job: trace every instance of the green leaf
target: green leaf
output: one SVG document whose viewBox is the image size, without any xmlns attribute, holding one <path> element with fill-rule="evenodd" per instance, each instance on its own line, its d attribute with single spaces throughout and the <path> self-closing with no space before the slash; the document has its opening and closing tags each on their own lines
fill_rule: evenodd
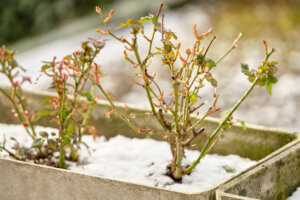
<svg viewBox="0 0 300 200">
<path fill-rule="evenodd" d="M 151 16 L 145 16 L 140 18 L 137 22 L 140 23 L 148 23 L 153 21 L 153 16 L 149 15 Z"/>
<path fill-rule="evenodd" d="M 68 135 L 71 135 L 75 130 L 75 125 L 71 122 L 70 124 L 69 122 L 66 128 L 66 131 Z"/>
<path fill-rule="evenodd" d="M 260 78 L 258 83 L 260 86 L 264 86 L 267 82 L 267 79 L 265 77 L 261 77 L 263 78 Z"/>
<path fill-rule="evenodd" d="M 165 40 L 171 40 L 173 37 L 176 41 L 177 40 L 177 36 L 174 32 L 170 31 L 165 31 Z"/>
<path fill-rule="evenodd" d="M 52 111 L 47 109 L 41 109 L 43 110 L 39 110 L 38 115 L 40 117 L 48 116 L 52 114 Z"/>
<path fill-rule="evenodd" d="M 271 75 L 269 76 L 268 77 L 268 81 L 272 84 L 276 83 L 278 80 L 275 76 Z"/>
<path fill-rule="evenodd" d="M 71 112 L 71 110 L 64 109 L 63 112 L 62 110 L 60 114 L 63 119 L 66 119 Z"/>
<path fill-rule="evenodd" d="M 241 69 L 243 74 L 246 74 L 244 75 L 248 76 L 252 73 L 249 71 L 249 67 L 248 64 L 241 64 Z"/>
<path fill-rule="evenodd" d="M 212 78 L 210 82 L 213 87 L 217 87 L 218 85 L 218 83 L 216 79 Z"/>
<path fill-rule="evenodd" d="M 246 131 L 247 130 L 247 126 L 245 122 L 242 120 L 237 120 L 241 125 L 243 129 L 243 131 Z"/>
<path fill-rule="evenodd" d="M 33 148 L 35 148 L 40 149 L 44 143 L 44 139 L 40 138 L 34 140 L 32 145 L 30 146 Z"/>
<path fill-rule="evenodd" d="M 49 98 L 45 100 L 44 103 L 46 105 L 51 105 L 51 99 Z"/>
<path fill-rule="evenodd" d="M 47 64 L 46 64 L 42 66 L 41 70 L 42 72 L 47 70 L 47 69 L 51 68 L 51 66 Z"/>
<path fill-rule="evenodd" d="M 210 67 L 216 67 L 216 63 L 211 59 L 207 59 L 209 60 L 206 60 L 206 65 Z"/>
<path fill-rule="evenodd" d="M 201 54 L 197 56 L 197 60 L 200 61 L 204 61 L 204 56 Z"/>
<path fill-rule="evenodd" d="M 197 100 L 197 96 L 198 95 L 194 94 L 190 96 L 190 101 L 192 104 L 196 104 Z"/>
<path fill-rule="evenodd" d="M 133 19 L 129 19 L 124 23 L 120 24 L 118 28 L 122 28 L 129 27 L 135 24 L 137 22 Z"/>
<path fill-rule="evenodd" d="M 230 111 L 228 110 L 226 110 L 220 113 L 220 117 L 223 117 L 227 115 L 227 113 L 228 115 Z"/>
<path fill-rule="evenodd" d="M 93 101 L 93 98 L 90 92 L 91 91 L 88 91 L 84 94 L 88 101 Z"/>
<path fill-rule="evenodd" d="M 67 61 L 68 59 L 68 61 L 72 59 L 72 55 L 67 55 L 64 57 L 64 61 L 65 59 Z"/>
<path fill-rule="evenodd" d="M 67 145 L 71 143 L 71 138 L 69 136 L 65 135 L 63 136 L 62 137 L 65 145 Z"/>
<path fill-rule="evenodd" d="M 172 50 L 172 43 L 169 41 L 165 40 L 164 43 L 164 50 L 167 52 L 165 53 L 170 53 Z"/>
<path fill-rule="evenodd" d="M 19 144 L 16 138 L 14 137 L 10 137 L 10 140 L 12 140 L 16 142 L 18 144 Z"/>
<path fill-rule="evenodd" d="M 48 141 L 48 147 L 53 150 L 55 150 L 57 146 L 57 142 L 55 140 L 51 139 L 49 140 Z"/>
<path fill-rule="evenodd" d="M 223 128 L 225 129 L 229 128 L 229 125 L 228 121 L 224 123 Z"/>
<path fill-rule="evenodd" d="M 25 155 L 25 149 L 24 148 L 20 148 L 18 151 L 18 154 L 22 157 L 26 156 Z"/>
<path fill-rule="evenodd" d="M 157 16 L 153 16 L 152 21 L 154 24 L 160 28 L 158 20 L 158 17 Z"/>
<path fill-rule="evenodd" d="M 39 131 L 39 135 L 44 138 L 46 138 L 50 135 L 45 131 L 41 131 L 40 133 Z"/>
<path fill-rule="evenodd" d="M 249 68 L 248 64 L 241 64 L 241 69 L 242 73 L 246 75 L 247 76 L 249 81 L 252 82 L 255 80 L 255 74 L 249 70 Z"/>
<path fill-rule="evenodd" d="M 222 168 L 228 173 L 235 173 L 236 171 L 236 169 L 228 165 L 223 165 Z"/>
<path fill-rule="evenodd" d="M 152 139 L 153 138 L 151 134 L 150 135 L 149 133 L 145 135 L 145 138 L 148 139 Z"/>
</svg>

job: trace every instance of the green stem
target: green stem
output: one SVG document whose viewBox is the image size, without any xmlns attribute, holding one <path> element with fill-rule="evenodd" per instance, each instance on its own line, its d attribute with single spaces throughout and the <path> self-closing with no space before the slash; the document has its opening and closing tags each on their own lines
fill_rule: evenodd
<svg viewBox="0 0 300 200">
<path fill-rule="evenodd" d="M 25 115 L 24 117 L 25 117 L 32 132 L 32 138 L 35 139 L 36 135 L 35 129 L 32 122 L 30 118 Z M 16 96 L 18 99 L 20 103 L 21 107 L 24 113 L 26 111 L 24 103 L 20 96 L 17 94 L 16 95 Z"/>
<path fill-rule="evenodd" d="M 183 154 L 182 153 L 182 142 L 180 136 L 177 136 L 176 139 L 176 161 L 174 177 L 175 179 L 179 179 L 181 178 L 183 174 L 182 173 L 181 163 Z"/>
<path fill-rule="evenodd" d="M 185 134 L 187 135 L 194 129 L 200 125 L 205 118 L 209 115 L 209 111 L 207 112 L 199 119 L 187 130 Z"/>
<path fill-rule="evenodd" d="M 0 88 L 0 92 L 10 101 L 14 109 L 17 114 L 17 117 L 20 122 L 24 121 L 23 120 L 22 116 L 23 116 L 19 110 L 18 106 L 16 104 L 12 98 L 6 93 L 4 89 Z M 30 137 L 34 140 L 34 136 L 32 134 L 28 129 L 29 128 L 24 127 L 26 132 L 27 132 Z"/>
<path fill-rule="evenodd" d="M 0 150 L 1 149 L 8 153 L 9 155 L 10 156 L 14 158 L 16 160 L 21 160 L 18 156 L 13 153 L 3 146 L 0 146 Z"/>
<path fill-rule="evenodd" d="M 25 115 L 22 116 L 27 120 L 25 121 L 27 121 L 32 133 L 29 135 L 32 135 L 32 139 L 34 140 L 36 136 L 36 133 L 32 122 L 29 117 L 28 117 Z M 21 108 L 23 112 L 24 114 L 26 110 L 24 103 L 22 99 L 18 94 L 16 91 L 16 94 L 15 94 L 21 106 Z M 8 76 L 7 76 L 9 80 L 11 85 L 13 85 L 13 79 L 11 75 L 11 73 L 9 73 Z M 29 130 L 28 129 L 28 128 L 25 127 L 25 129 Z"/>
<path fill-rule="evenodd" d="M 214 131 L 211 135 L 210 139 L 208 140 L 207 141 L 202 149 L 200 154 L 199 156 L 192 165 L 185 170 L 185 173 L 188 174 L 195 168 L 200 161 L 208 152 L 207 150 L 212 148 L 210 146 L 214 139 L 218 134 L 219 132 L 232 115 L 241 104 L 249 95 L 252 91 L 256 85 L 258 81 L 258 78 L 256 78 L 249 89 L 248 89 L 235 105 L 233 107 L 227 115 L 219 125 Z"/>
<path fill-rule="evenodd" d="M 63 140 L 63 138 L 61 138 L 62 141 L 60 147 L 60 151 L 59 158 L 58 167 L 61 168 L 66 168 L 65 159 L 65 154 L 64 145 L 65 147 Z"/>
<path fill-rule="evenodd" d="M 159 120 L 159 117 L 155 109 L 152 98 L 150 91 L 150 86 L 149 86 L 147 81 L 144 77 L 144 82 L 145 86 L 144 87 L 146 91 L 147 97 L 149 103 L 153 114 L 156 119 L 159 123 L 165 132 L 166 130 L 167 132 L 167 129 L 164 124 L 163 124 L 161 120 Z M 141 60 L 138 52 L 135 46 L 132 46 L 134 53 L 139 65 L 141 72 L 144 73 L 144 66 Z"/>
<path fill-rule="evenodd" d="M 235 39 L 230 49 L 222 56 L 216 61 L 216 64 L 220 63 L 226 56 L 230 54 L 233 49 L 235 49 L 238 42 L 241 38 L 243 34 L 241 33 L 239 33 L 238 37 Z"/>
</svg>

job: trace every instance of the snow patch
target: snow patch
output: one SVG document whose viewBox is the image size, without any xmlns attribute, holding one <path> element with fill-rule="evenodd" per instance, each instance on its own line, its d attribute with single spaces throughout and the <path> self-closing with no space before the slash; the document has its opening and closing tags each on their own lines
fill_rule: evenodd
<svg viewBox="0 0 300 200">
<path fill-rule="evenodd" d="M 242 158 L 236 155 L 221 156 L 219 155 L 208 155 L 203 158 L 200 163 L 195 169 L 192 174 L 184 177 L 182 184 L 176 183 L 170 178 L 165 175 L 166 171 L 166 165 L 170 163 L 171 156 L 168 144 L 165 142 L 148 139 L 127 138 L 123 136 L 117 136 L 108 140 L 103 137 L 98 137 L 94 142 L 91 136 L 88 135 L 83 137 L 83 141 L 89 145 L 89 149 L 82 147 L 79 153 L 81 165 L 72 163 L 68 169 L 87 174 L 99 176 L 152 186 L 178 191 L 192 193 L 201 191 L 217 184 L 225 180 L 255 164 L 255 162 L 246 158 Z M 15 137 L 22 145 L 31 146 L 31 140 L 24 130 L 22 126 L 18 125 L 14 125 L 0 124 L 0 143 L 2 143 L 4 133 L 7 139 L 7 148 L 13 147 L 13 142 L 8 140 L 9 137 Z M 183 162 L 184 165 L 188 165 L 196 159 L 199 154 L 198 151 L 186 150 L 186 158 Z M 52 128 L 38 127 L 37 131 L 58 131 Z M 9 157 L 5 152 L 0 152 L 0 157 Z M 234 172 L 226 171 L 226 167 L 232 168 Z"/>
</svg>

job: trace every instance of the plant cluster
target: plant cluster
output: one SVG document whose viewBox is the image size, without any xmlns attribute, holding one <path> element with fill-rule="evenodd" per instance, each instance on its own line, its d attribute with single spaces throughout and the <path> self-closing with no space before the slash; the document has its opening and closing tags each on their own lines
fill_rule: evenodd
<svg viewBox="0 0 300 200">
<path fill-rule="evenodd" d="M 69 149 L 69 156 L 71 160 L 77 160 L 78 156 L 77 151 L 81 142 L 81 137 L 84 132 L 89 132 L 95 136 L 97 133 L 94 127 L 86 122 L 92 109 L 95 95 L 84 90 L 85 85 L 88 80 L 100 91 L 110 104 L 112 109 L 106 115 L 116 113 L 130 127 L 138 133 L 151 134 L 157 134 L 163 136 L 169 142 L 172 159 L 167 168 L 167 174 L 176 181 L 180 182 L 183 176 L 191 173 L 200 161 L 217 143 L 224 132 L 232 123 L 231 119 L 234 112 L 249 95 L 256 86 L 266 86 L 268 93 L 272 93 L 272 86 L 277 80 L 275 76 L 277 63 L 268 61 L 274 50 L 269 50 L 266 42 L 264 40 L 265 52 L 265 58 L 258 70 L 250 69 L 248 65 L 242 63 L 242 71 L 248 78 L 251 83 L 250 87 L 225 116 L 216 129 L 212 133 L 206 134 L 204 143 L 195 143 L 195 141 L 205 130 L 202 124 L 207 117 L 221 110 L 217 105 L 219 94 L 217 93 L 218 83 L 212 73 L 222 60 L 236 48 L 242 34 L 238 36 L 229 49 L 217 61 L 208 57 L 208 53 L 216 37 L 212 35 L 212 28 L 202 34 L 198 32 L 196 25 L 193 26 L 195 41 L 192 47 L 184 50 L 175 33 L 165 27 L 162 4 L 156 14 L 136 19 L 129 19 L 118 27 L 131 29 L 130 37 L 118 36 L 113 32 L 108 24 L 114 13 L 112 9 L 106 17 L 100 8 L 96 6 L 96 11 L 100 16 L 105 26 L 105 30 L 96 29 L 98 33 L 110 36 L 124 45 L 124 59 L 130 63 L 137 71 L 135 79 L 135 83 L 144 89 L 151 109 L 150 113 L 160 126 L 159 130 L 148 128 L 141 128 L 131 119 L 135 116 L 126 109 L 122 110 L 115 105 L 110 95 L 102 87 L 100 78 L 102 74 L 97 63 L 94 62 L 94 58 L 104 46 L 104 42 L 99 40 L 91 40 L 82 44 L 82 50 L 69 55 L 58 61 L 54 58 L 51 62 L 47 62 L 42 68 L 43 73 L 52 79 L 51 87 L 55 89 L 57 96 L 50 98 L 48 102 L 52 109 L 38 112 L 47 115 L 51 115 L 57 124 L 59 132 L 54 142 L 56 151 L 60 154 L 57 167 L 65 167 L 65 160 L 66 156 L 65 149 Z M 44 144 L 49 145 L 49 141 L 45 142 L 44 137 L 48 138 L 48 134 L 44 133 L 38 138 L 33 125 L 34 120 L 30 121 L 31 117 L 23 105 L 22 92 L 20 84 L 16 84 L 12 70 L 19 67 L 13 59 L 13 52 L 9 52 L 3 47 L 0 53 L 2 72 L 10 80 L 12 87 L 10 93 L 0 90 L 11 102 L 17 117 L 33 140 L 34 147 L 37 146 L 39 151 L 43 151 Z M 151 60 L 155 57 L 159 57 L 162 63 L 169 71 L 172 90 L 171 94 L 166 94 L 157 81 L 156 74 L 151 73 Z M 196 145 L 202 145 L 200 154 L 194 162 L 187 166 L 183 166 L 182 161 L 185 156 L 185 150 Z M 200 95 L 204 87 L 213 87 L 212 101 L 204 100 Z M 147 43 L 147 49 L 146 54 L 139 49 L 140 39 L 144 39 Z M 144 26 L 147 22 L 153 25 L 151 33 L 145 33 Z M 83 105 L 77 101 L 81 95 L 86 99 L 88 105 Z M 155 46 L 154 41 L 158 34 L 161 42 Z M 210 39 L 207 45 L 202 41 Z M 17 154 L 10 153 L 15 159 Z M 3 144 L 2 149 L 6 150 Z"/>
<path fill-rule="evenodd" d="M 0 150 L 6 151 L 11 156 L 18 160 L 24 160 L 28 159 L 33 160 L 37 163 L 42 163 L 56 166 L 60 168 L 66 168 L 66 159 L 73 161 L 78 161 L 78 150 L 83 142 L 81 139 L 83 134 L 87 132 L 96 136 L 97 132 L 96 128 L 90 124 L 88 120 L 95 103 L 92 92 L 85 89 L 88 74 L 94 73 L 94 65 L 98 65 L 92 61 L 103 47 L 104 43 L 95 40 L 91 40 L 82 43 L 81 49 L 70 55 L 65 56 L 62 60 L 58 61 L 55 56 L 51 62 L 47 62 L 42 66 L 41 71 L 52 80 L 50 88 L 54 89 L 57 95 L 49 98 L 45 103 L 50 109 L 36 110 L 31 111 L 27 105 L 26 98 L 21 87 L 25 81 L 32 82 L 29 78 L 23 77 L 21 82 L 17 80 L 19 73 L 22 69 L 15 60 L 13 51 L 8 51 L 4 45 L 0 50 L 1 69 L 0 72 L 7 77 L 12 88 L 7 90 L 0 89 L 0 91 L 11 103 L 13 107 L 12 112 L 15 117 L 19 120 L 32 140 L 31 148 L 21 147 L 15 138 L 10 138 L 16 141 L 15 148 L 16 152 L 9 151 L 5 146 L 5 142 L 0 146 Z M 34 123 L 42 117 L 51 117 L 58 127 L 58 135 L 55 133 L 48 133 L 44 131 L 38 133 L 35 129 Z M 59 152 L 59 158 L 57 162 L 54 158 L 54 152 Z M 80 96 L 84 96 L 85 100 L 80 100 Z"/>
</svg>

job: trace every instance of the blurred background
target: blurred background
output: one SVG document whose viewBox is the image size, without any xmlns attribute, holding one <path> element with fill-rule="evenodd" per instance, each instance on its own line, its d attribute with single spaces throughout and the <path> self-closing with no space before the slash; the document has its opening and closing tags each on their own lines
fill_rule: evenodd
<svg viewBox="0 0 300 200">
<path fill-rule="evenodd" d="M 213 27 L 217 38 L 208 55 L 211 59 L 217 59 L 229 48 L 239 32 L 243 32 L 244 36 L 240 42 L 238 48 L 217 67 L 214 72 L 219 84 L 220 101 L 219 105 L 224 110 L 229 109 L 239 98 L 249 86 L 247 78 L 240 73 L 240 63 L 247 63 L 252 67 L 257 67 L 262 62 L 264 55 L 262 40 L 268 41 L 269 45 L 277 50 L 272 59 L 279 61 L 278 83 L 274 86 L 272 96 L 267 94 L 265 88 L 259 88 L 252 94 L 235 114 L 235 118 L 243 120 L 247 122 L 294 131 L 300 131 L 300 87 L 300 0 L 225 0 L 104 0 L 0 0 L 0 45 L 5 44 L 9 47 L 17 50 L 16 58 L 21 65 L 27 69 L 27 73 L 34 78 L 38 77 L 42 61 L 50 60 L 55 56 L 62 57 L 80 48 L 80 43 L 90 37 L 96 38 L 100 36 L 94 29 L 103 27 L 95 11 L 95 6 L 98 5 L 107 11 L 113 7 L 115 12 L 111 26 L 116 26 L 127 19 L 154 13 L 162 1 L 165 5 L 164 9 L 166 27 L 174 31 L 178 36 L 184 47 L 193 47 L 193 36 L 192 27 L 195 23 L 201 32 L 207 31 L 209 27 Z M 97 60 L 106 75 L 102 81 L 106 89 L 113 93 L 118 101 L 124 102 L 147 107 L 147 102 L 143 95 L 143 90 L 132 83 L 133 70 L 122 58 L 122 46 L 114 41 L 108 40 L 107 45 Z M 154 60 L 151 67 L 153 71 L 159 71 L 159 82 L 165 90 L 169 90 L 170 77 L 165 68 L 159 64 L 159 60 Z M 41 89 L 47 89 L 49 81 L 42 79 L 30 87 Z M 120 35 L 128 36 L 128 29 L 115 31 Z M 200 95 L 208 98 L 212 95 L 208 90 L 204 90 Z M 1 76 L 0 82 L 5 85 L 5 81 Z M 150 24 L 144 30 L 151 29 Z"/>
</svg>

